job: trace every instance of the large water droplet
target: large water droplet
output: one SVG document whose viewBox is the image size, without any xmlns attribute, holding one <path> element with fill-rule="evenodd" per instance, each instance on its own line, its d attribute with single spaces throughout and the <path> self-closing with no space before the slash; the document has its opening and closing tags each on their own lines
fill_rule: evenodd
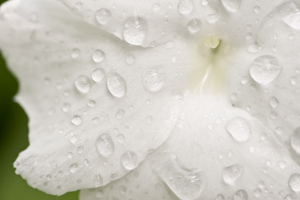
<svg viewBox="0 0 300 200">
<path fill-rule="evenodd" d="M 92 58 L 95 63 L 98 63 L 103 61 L 105 57 L 105 53 L 101 50 L 98 49 L 94 51 L 92 55 Z"/>
<path fill-rule="evenodd" d="M 267 84 L 273 81 L 279 74 L 281 70 L 281 67 L 278 62 L 276 58 L 275 58 L 271 56 L 267 55 L 265 56 L 261 56 L 255 59 L 250 66 L 250 74 L 253 79 L 257 82 L 261 84 Z"/>
<path fill-rule="evenodd" d="M 190 20 L 187 25 L 187 27 L 190 32 L 191 33 L 195 33 L 199 32 L 201 28 L 201 24 L 202 24 L 200 20 L 196 18 L 195 18 L 191 20 Z"/>
<path fill-rule="evenodd" d="M 103 179 L 101 175 L 99 174 L 97 174 L 94 176 L 93 183 L 95 187 L 99 187 L 103 185 Z"/>
<path fill-rule="evenodd" d="M 157 171 L 158 174 L 169 187 L 178 197 L 180 199 L 185 199 L 183 200 L 192 199 L 198 199 L 198 198 L 201 194 L 205 186 L 205 183 L 203 178 L 202 171 L 201 169 L 191 169 L 187 168 L 181 164 L 178 160 L 175 155 L 171 155 L 171 162 L 166 164 L 166 170 L 161 170 Z"/>
<path fill-rule="evenodd" d="M 93 81 L 98 82 L 100 82 L 105 76 L 105 71 L 103 69 L 99 68 L 97 69 L 95 69 L 92 74 L 91 76 Z"/>
<path fill-rule="evenodd" d="M 223 5 L 228 11 L 235 12 L 239 9 L 241 4 L 241 0 L 222 0 L 222 3 Z"/>
<path fill-rule="evenodd" d="M 90 79 L 86 76 L 84 75 L 80 75 L 82 76 L 77 77 L 75 81 L 75 86 L 78 91 L 82 93 L 86 93 L 90 91 L 91 87 L 91 83 Z"/>
<path fill-rule="evenodd" d="M 226 123 L 226 128 L 227 130 L 232 136 L 236 141 L 241 142 L 247 141 L 249 139 L 251 132 L 250 126 L 248 122 L 244 119 L 240 117 L 236 117 L 228 121 L 227 125 Z"/>
<path fill-rule="evenodd" d="M 184 15 L 188 14 L 192 12 L 194 8 L 193 2 L 190 0 L 180 0 L 178 4 L 178 11 L 179 13 Z"/>
<path fill-rule="evenodd" d="M 105 8 L 102 8 L 96 11 L 96 19 L 99 24 L 104 25 L 108 23 L 111 18 L 111 11 Z"/>
<path fill-rule="evenodd" d="M 82 118 L 80 116 L 76 115 L 74 115 L 71 120 L 72 123 L 77 126 L 81 125 L 82 121 Z"/>
<path fill-rule="evenodd" d="M 127 88 L 126 87 L 126 83 L 124 79 L 118 74 L 116 73 L 112 73 L 114 74 L 110 74 L 107 79 L 107 87 L 111 94 L 116 97 L 120 98 L 124 96 L 126 93 Z"/>
<path fill-rule="evenodd" d="M 248 200 L 248 196 L 245 190 L 239 190 L 234 194 L 233 199 L 234 200 Z"/>
<path fill-rule="evenodd" d="M 114 145 L 112 138 L 106 133 L 104 133 L 97 138 L 96 143 L 96 147 L 100 155 L 104 157 L 108 157 L 109 156 L 113 153 L 114 153 L 115 148 Z"/>
<path fill-rule="evenodd" d="M 77 163 L 72 164 L 69 168 L 69 171 L 72 173 L 76 172 L 78 168 L 79 167 Z"/>
<path fill-rule="evenodd" d="M 292 190 L 296 192 L 300 192 L 300 174 L 296 173 L 295 173 L 291 175 L 289 179 L 289 185 Z"/>
<path fill-rule="evenodd" d="M 123 166 L 126 170 L 132 170 L 136 168 L 138 164 L 138 158 L 136 153 L 132 151 L 128 151 L 124 153 L 121 158 L 121 162 Z"/>
<path fill-rule="evenodd" d="M 142 19 L 144 18 L 136 17 L 130 17 L 125 21 L 123 31 L 123 36 L 124 40 L 130 44 L 135 45 L 141 45 L 143 42 L 146 36 L 147 32 L 147 28 L 148 28 L 146 20 Z"/>
<path fill-rule="evenodd" d="M 297 154 L 300 154 L 300 127 L 299 127 L 297 128 L 296 128 L 293 134 L 292 134 L 290 142 L 292 147 Z"/>
<path fill-rule="evenodd" d="M 151 92 L 157 92 L 161 90 L 165 83 L 166 76 L 165 69 L 161 66 L 155 66 L 157 67 L 152 67 L 147 69 L 144 73 L 143 78 L 143 84 L 146 89 Z"/>
<path fill-rule="evenodd" d="M 231 184 L 237 180 L 242 174 L 244 170 L 244 167 L 242 165 L 238 164 L 234 165 L 224 168 L 222 172 L 222 176 L 225 183 L 230 184 Z"/>
</svg>

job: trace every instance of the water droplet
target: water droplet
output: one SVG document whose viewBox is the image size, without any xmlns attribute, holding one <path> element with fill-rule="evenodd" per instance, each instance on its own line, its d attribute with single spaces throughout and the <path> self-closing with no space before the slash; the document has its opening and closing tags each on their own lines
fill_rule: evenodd
<svg viewBox="0 0 300 200">
<path fill-rule="evenodd" d="M 75 86 L 78 91 L 82 93 L 88 93 L 90 91 L 91 87 L 91 83 L 90 79 L 86 76 L 84 75 L 80 75 L 82 76 L 78 76 L 75 81 Z"/>
<path fill-rule="evenodd" d="M 152 67 L 147 69 L 144 73 L 143 78 L 143 84 L 146 89 L 151 92 L 156 92 L 160 91 L 163 87 L 165 83 L 166 75 L 165 69 L 161 66 L 155 66 L 157 67 Z"/>
<path fill-rule="evenodd" d="M 261 84 L 267 84 L 273 81 L 279 74 L 281 70 L 281 66 L 279 66 L 279 64 L 276 58 L 266 55 L 268 56 L 261 56 L 255 59 L 250 66 L 250 74 L 253 79 L 257 82 Z"/>
<path fill-rule="evenodd" d="M 292 191 L 293 190 L 295 192 L 300 192 L 300 174 L 295 173 L 291 175 L 289 179 L 289 185 Z"/>
<path fill-rule="evenodd" d="M 100 8 L 102 9 L 97 10 L 95 15 L 96 17 L 97 22 L 101 25 L 105 25 L 106 24 L 110 21 L 112 13 L 111 15 L 111 11 L 105 8 Z"/>
<path fill-rule="evenodd" d="M 249 77 L 247 76 L 243 76 L 241 80 L 241 82 L 243 85 L 247 83 L 249 79 Z"/>
<path fill-rule="evenodd" d="M 69 152 L 67 155 L 67 157 L 71 159 L 73 157 L 73 153 Z"/>
<path fill-rule="evenodd" d="M 276 108 L 278 105 L 278 101 L 276 97 L 272 97 L 270 100 L 270 103 L 271 107 Z"/>
<path fill-rule="evenodd" d="M 242 165 L 238 164 L 234 165 L 224 168 L 222 172 L 222 176 L 225 183 L 230 184 L 231 184 L 237 180 L 243 173 L 244 171 L 244 167 Z"/>
<path fill-rule="evenodd" d="M 130 17 L 125 21 L 123 31 L 123 36 L 124 40 L 130 44 L 135 45 L 141 45 L 143 42 L 146 36 L 147 32 L 147 28 L 148 28 L 146 20 L 142 19 L 144 18 L 136 17 Z"/>
<path fill-rule="evenodd" d="M 279 160 L 278 165 L 281 169 L 284 169 L 286 165 L 285 162 L 281 161 L 280 162 Z"/>
<path fill-rule="evenodd" d="M 292 147 L 297 154 L 300 154 L 300 127 L 299 127 L 297 128 L 296 128 L 293 134 L 292 134 L 290 142 Z"/>
<path fill-rule="evenodd" d="M 190 20 L 187 25 L 187 27 L 190 32 L 191 33 L 195 33 L 199 31 L 200 31 L 201 27 L 201 23 L 202 24 L 200 20 L 196 18 L 195 18 L 191 20 Z"/>
<path fill-rule="evenodd" d="M 114 74 L 110 74 L 107 79 L 107 87 L 111 94 L 116 97 L 120 98 L 124 96 L 126 93 L 127 88 L 126 87 L 126 83 L 124 79 L 118 74 L 116 73 L 112 73 Z"/>
<path fill-rule="evenodd" d="M 115 117 L 119 120 L 120 120 L 124 117 L 125 113 L 126 112 L 122 109 L 119 109 L 116 114 Z"/>
<path fill-rule="evenodd" d="M 113 153 L 114 153 L 115 148 L 114 145 L 112 138 L 106 133 L 104 133 L 97 138 L 96 143 L 96 147 L 100 155 L 104 157 L 108 157 L 109 156 Z"/>
<path fill-rule="evenodd" d="M 103 185 L 103 179 L 101 175 L 99 174 L 97 174 L 94 176 L 93 183 L 95 187 L 99 187 Z"/>
<path fill-rule="evenodd" d="M 248 196 L 245 190 L 239 190 L 234 194 L 233 199 L 234 200 L 248 200 Z"/>
<path fill-rule="evenodd" d="M 260 9 L 260 7 L 259 6 L 255 6 L 253 9 L 253 10 L 257 15 L 259 13 Z"/>
<path fill-rule="evenodd" d="M 136 168 L 138 164 L 138 158 L 136 153 L 132 151 L 128 151 L 124 153 L 121 157 L 121 162 L 123 166 L 126 170 L 132 170 Z"/>
<path fill-rule="evenodd" d="M 285 195 L 284 200 L 296 200 L 296 198 L 292 195 L 290 194 L 286 196 Z"/>
<path fill-rule="evenodd" d="M 79 57 L 81 52 L 79 49 L 73 49 L 71 52 L 71 58 L 75 59 Z"/>
<path fill-rule="evenodd" d="M 125 195 L 127 191 L 126 187 L 125 186 L 121 186 L 120 189 L 120 193 L 123 195 Z"/>
<path fill-rule="evenodd" d="M 103 61 L 105 57 L 105 53 L 101 50 L 98 49 L 94 51 L 92 55 L 92 58 L 95 63 L 98 63 Z"/>
<path fill-rule="evenodd" d="M 91 76 L 93 81 L 98 82 L 100 82 L 105 76 L 105 71 L 103 69 L 99 68 L 97 69 L 95 69 L 92 74 Z"/>
<path fill-rule="evenodd" d="M 184 15 L 188 14 L 192 12 L 194 8 L 193 2 L 190 0 L 180 0 L 178 4 L 178 8 L 177 8 L 179 13 Z"/>
<path fill-rule="evenodd" d="M 86 158 L 84 161 L 84 165 L 87 166 L 89 165 L 89 162 Z"/>
<path fill-rule="evenodd" d="M 147 116 L 146 119 L 146 121 L 148 124 L 152 123 L 153 119 L 151 116 Z"/>
<path fill-rule="evenodd" d="M 159 11 L 161 6 L 159 4 L 155 3 L 154 5 L 153 3 L 152 10 L 155 11 Z"/>
<path fill-rule="evenodd" d="M 70 108 L 70 105 L 68 103 L 64 103 L 62 106 L 62 111 L 64 112 L 68 112 Z"/>
<path fill-rule="evenodd" d="M 74 115 L 71 120 L 72 123 L 77 126 L 81 125 L 82 121 L 82 118 L 80 116 L 76 115 Z"/>
<path fill-rule="evenodd" d="M 240 117 L 236 117 L 228 121 L 227 125 L 226 123 L 226 128 L 227 130 L 232 136 L 236 141 L 241 142 L 247 141 L 249 139 L 251 132 L 250 126 L 248 122 L 244 119 Z"/>
<path fill-rule="evenodd" d="M 79 146 L 76 151 L 77 151 L 78 154 L 81 154 L 83 152 L 84 148 L 83 146 Z"/>
<path fill-rule="evenodd" d="M 79 164 L 75 163 L 73 164 L 69 167 L 69 171 L 72 173 L 76 172 L 77 171 L 79 166 L 77 165 Z"/>
<path fill-rule="evenodd" d="M 291 80 L 290 80 L 292 85 L 295 85 L 297 82 L 297 77 L 292 77 Z"/>
<path fill-rule="evenodd" d="M 260 189 L 256 189 L 253 191 L 253 195 L 257 198 L 259 198 L 261 195 L 261 190 Z"/>
<path fill-rule="evenodd" d="M 90 107 L 94 107 L 96 104 L 97 103 L 93 100 L 90 99 L 87 101 L 87 105 Z"/>
<path fill-rule="evenodd" d="M 123 143 L 125 139 L 124 135 L 122 134 L 118 134 L 117 136 L 117 140 L 119 143 Z"/>
<path fill-rule="evenodd" d="M 241 0 L 222 0 L 222 3 L 223 5 L 228 11 L 235 12 L 239 9 L 241 4 Z"/>
<path fill-rule="evenodd" d="M 70 142 L 73 144 L 76 143 L 76 142 L 78 139 L 79 138 L 75 135 L 74 135 L 70 138 Z"/>
</svg>

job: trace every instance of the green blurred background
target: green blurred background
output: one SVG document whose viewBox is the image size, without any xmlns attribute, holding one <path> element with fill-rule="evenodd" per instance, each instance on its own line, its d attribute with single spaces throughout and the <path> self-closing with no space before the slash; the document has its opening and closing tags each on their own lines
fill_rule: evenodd
<svg viewBox="0 0 300 200">
<path fill-rule="evenodd" d="M 0 200 L 78 200 L 78 192 L 69 193 L 60 197 L 48 195 L 29 186 L 26 181 L 21 178 L 21 176 L 15 174 L 13 166 L 14 161 L 20 152 L 24 150 L 29 145 L 28 140 L 28 129 L 27 125 L 28 121 L 26 114 L 20 106 L 16 103 L 14 103 L 13 98 L 18 90 L 18 82 L 9 71 L 6 66 L 6 65 L 4 60 L 0 52 Z M 1 4 L 5 0 L 0 0 Z"/>
</svg>

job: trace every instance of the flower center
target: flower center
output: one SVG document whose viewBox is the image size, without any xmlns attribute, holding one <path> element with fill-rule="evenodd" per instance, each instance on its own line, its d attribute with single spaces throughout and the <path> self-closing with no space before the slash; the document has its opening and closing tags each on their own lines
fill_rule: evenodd
<svg viewBox="0 0 300 200">
<path fill-rule="evenodd" d="M 233 52 L 231 47 L 224 40 L 220 40 L 216 34 L 210 34 L 205 37 L 198 40 L 197 44 L 193 47 L 193 60 L 191 73 L 189 79 L 189 90 L 198 93 L 219 93 L 223 91 L 227 83 L 227 75 L 229 71 L 229 61 Z"/>
</svg>

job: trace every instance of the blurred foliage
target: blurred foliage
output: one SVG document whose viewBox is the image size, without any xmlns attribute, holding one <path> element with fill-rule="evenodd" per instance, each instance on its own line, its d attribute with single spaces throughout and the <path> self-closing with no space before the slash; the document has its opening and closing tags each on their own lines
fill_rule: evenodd
<svg viewBox="0 0 300 200">
<path fill-rule="evenodd" d="M 25 112 L 23 110 L 18 104 L 13 101 L 13 97 L 17 92 L 18 88 L 18 84 L 16 79 L 9 71 L 2 56 L 0 54 L 0 181 L 1 179 L 0 188 L 0 200 L 78 200 L 78 192 L 69 193 L 60 197 L 48 195 L 29 186 L 26 181 L 21 178 L 21 176 L 15 174 L 15 170 L 13 167 L 13 163 L 17 156 L 22 151 L 29 145 L 28 140 L 28 119 Z M 0 0 L 0 4 L 5 1 Z"/>
</svg>

